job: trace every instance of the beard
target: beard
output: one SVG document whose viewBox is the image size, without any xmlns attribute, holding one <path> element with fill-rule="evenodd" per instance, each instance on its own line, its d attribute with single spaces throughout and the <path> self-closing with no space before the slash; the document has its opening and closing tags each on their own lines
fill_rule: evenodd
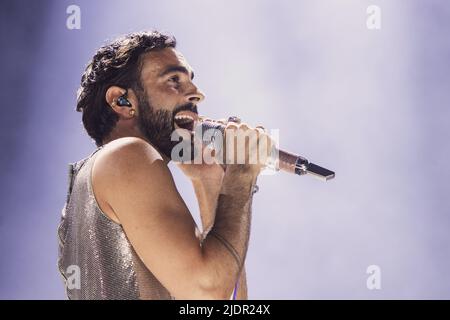
<svg viewBox="0 0 450 320">
<path fill-rule="evenodd" d="M 145 138 L 160 152 L 170 159 L 171 159 L 172 151 L 173 147 L 177 145 L 180 141 L 172 141 L 171 138 L 175 128 L 175 116 L 177 112 L 187 110 L 197 113 L 197 108 L 195 104 L 189 103 L 177 106 L 173 111 L 162 109 L 155 109 L 144 91 L 138 90 L 136 93 L 139 103 L 139 110 L 138 125 Z M 191 157 L 195 157 L 193 153 Z"/>
</svg>

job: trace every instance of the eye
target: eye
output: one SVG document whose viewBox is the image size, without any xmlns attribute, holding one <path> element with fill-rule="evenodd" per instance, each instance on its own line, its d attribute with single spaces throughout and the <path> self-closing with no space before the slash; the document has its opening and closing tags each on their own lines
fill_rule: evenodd
<svg viewBox="0 0 450 320">
<path fill-rule="evenodd" d="M 170 83 L 171 82 L 178 84 L 180 81 L 180 77 L 177 75 L 175 75 L 169 78 Z"/>
</svg>

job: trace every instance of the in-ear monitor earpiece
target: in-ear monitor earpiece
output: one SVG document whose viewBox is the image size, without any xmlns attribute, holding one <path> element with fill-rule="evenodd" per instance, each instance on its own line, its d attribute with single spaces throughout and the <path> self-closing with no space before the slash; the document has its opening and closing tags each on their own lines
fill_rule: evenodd
<svg viewBox="0 0 450 320">
<path fill-rule="evenodd" d="M 127 98 L 127 96 L 128 90 L 126 89 L 125 93 L 117 99 L 117 104 L 118 106 L 127 107 L 133 107 Z"/>
</svg>

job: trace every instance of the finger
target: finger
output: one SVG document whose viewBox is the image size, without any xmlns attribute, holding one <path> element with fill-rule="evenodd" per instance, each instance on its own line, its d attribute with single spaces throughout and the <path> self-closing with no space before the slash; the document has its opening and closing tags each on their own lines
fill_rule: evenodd
<svg viewBox="0 0 450 320">
<path fill-rule="evenodd" d="M 259 129 L 260 129 L 264 132 L 268 132 L 267 131 L 265 127 L 261 125 L 258 125 L 254 128 Z"/>
<path fill-rule="evenodd" d="M 261 126 L 256 126 L 255 129 L 256 130 L 258 131 L 258 135 L 261 136 L 265 134 L 266 133 L 265 129 Z"/>
<path fill-rule="evenodd" d="M 238 126 L 239 129 L 245 131 L 251 128 L 249 126 L 247 123 L 239 123 Z"/>
<path fill-rule="evenodd" d="M 200 122 L 209 121 L 207 122 L 211 122 L 214 121 L 210 118 L 203 115 L 199 115 L 198 117 L 200 121 Z"/>
<path fill-rule="evenodd" d="M 228 122 L 226 125 L 226 129 L 228 129 L 235 130 L 239 128 L 239 125 L 233 122 Z"/>
<path fill-rule="evenodd" d="M 235 116 L 231 116 L 228 118 L 228 122 L 230 122 L 241 123 L 241 119 L 239 117 Z"/>
<path fill-rule="evenodd" d="M 266 163 L 267 161 L 270 157 L 272 149 L 272 144 L 273 146 L 272 140 L 270 136 L 264 133 L 262 133 L 258 141 L 258 145 L 259 155 L 263 158 L 261 159 L 263 163 Z"/>
</svg>

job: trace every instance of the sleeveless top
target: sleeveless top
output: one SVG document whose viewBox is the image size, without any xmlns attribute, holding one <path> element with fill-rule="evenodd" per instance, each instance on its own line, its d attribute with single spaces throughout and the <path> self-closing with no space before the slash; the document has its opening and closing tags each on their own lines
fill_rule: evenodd
<svg viewBox="0 0 450 320">
<path fill-rule="evenodd" d="M 121 225 L 112 220 L 100 209 L 93 192 L 91 177 L 92 168 L 100 147 L 87 158 L 69 165 L 69 188 L 58 231 L 59 242 L 58 259 L 58 267 L 65 283 L 66 293 L 69 299 L 118 299 L 122 300 L 135 299 L 175 299 L 144 264 L 133 249 Z"/>
</svg>

